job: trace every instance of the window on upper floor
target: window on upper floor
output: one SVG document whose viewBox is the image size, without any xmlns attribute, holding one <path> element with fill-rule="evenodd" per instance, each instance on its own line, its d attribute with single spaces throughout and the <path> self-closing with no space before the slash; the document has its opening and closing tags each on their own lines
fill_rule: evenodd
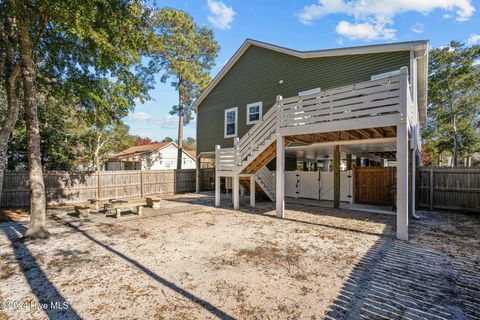
<svg viewBox="0 0 480 320">
<path fill-rule="evenodd" d="M 237 135 L 238 110 L 238 109 L 239 108 L 235 107 L 234 108 L 230 108 L 226 110 L 225 111 L 225 123 L 224 134 L 225 138 L 236 137 Z"/>
<path fill-rule="evenodd" d="M 258 102 L 247 104 L 247 125 L 253 124 L 261 120 L 262 116 L 262 101 Z"/>
</svg>

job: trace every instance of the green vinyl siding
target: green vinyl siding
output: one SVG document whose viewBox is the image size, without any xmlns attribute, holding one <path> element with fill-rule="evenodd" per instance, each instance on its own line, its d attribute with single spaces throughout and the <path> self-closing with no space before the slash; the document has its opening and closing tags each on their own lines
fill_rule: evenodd
<svg viewBox="0 0 480 320">
<path fill-rule="evenodd" d="M 351 55 L 304 59 L 252 45 L 244 53 L 197 108 L 197 153 L 214 151 L 215 145 L 223 147 L 232 147 L 234 138 L 224 138 L 224 115 L 226 109 L 238 107 L 238 137 L 242 137 L 253 125 L 247 125 L 247 104 L 254 102 L 263 101 L 263 115 L 271 108 L 278 94 L 285 98 L 298 95 L 298 92 L 319 87 L 324 90 L 354 83 L 369 80 L 372 75 L 391 71 L 410 65 L 410 51 L 404 51 Z M 278 83 L 283 79 L 283 84 Z"/>
</svg>

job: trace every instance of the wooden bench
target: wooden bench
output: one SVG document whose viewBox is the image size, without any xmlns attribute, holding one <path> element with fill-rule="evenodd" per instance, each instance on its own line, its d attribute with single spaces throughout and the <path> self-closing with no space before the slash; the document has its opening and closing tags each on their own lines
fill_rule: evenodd
<svg viewBox="0 0 480 320">
<path fill-rule="evenodd" d="M 121 218 L 122 209 L 130 208 L 133 212 L 133 208 L 137 209 L 135 211 L 138 216 L 142 216 L 143 212 L 143 206 L 145 205 L 143 201 L 139 201 L 131 202 L 124 200 L 113 199 L 109 201 L 111 202 L 104 205 L 105 216 L 106 216 L 112 211 L 114 211 L 117 219 Z"/>
<path fill-rule="evenodd" d="M 160 198 L 155 198 L 147 197 L 146 200 L 146 205 L 154 209 L 158 209 L 160 208 L 161 200 Z"/>
</svg>

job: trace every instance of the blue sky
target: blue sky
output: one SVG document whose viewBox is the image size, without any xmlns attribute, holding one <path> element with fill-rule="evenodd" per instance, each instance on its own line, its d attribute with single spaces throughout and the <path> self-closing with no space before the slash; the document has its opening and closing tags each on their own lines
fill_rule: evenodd
<svg viewBox="0 0 480 320">
<path fill-rule="evenodd" d="M 424 39 L 429 39 L 432 47 L 446 45 L 451 40 L 459 40 L 469 44 L 480 44 L 480 0 L 314 0 L 290 1 L 284 0 L 194 0 L 189 1 L 156 1 L 158 7 L 167 6 L 186 11 L 192 16 L 197 24 L 214 29 L 215 37 L 221 47 L 215 66 L 211 73 L 213 79 L 247 37 L 299 50 L 310 50 Z M 168 84 L 161 84 L 158 80 L 155 89 L 151 91 L 152 100 L 143 104 L 137 103 L 135 110 L 124 120 L 130 127 L 130 133 L 156 140 L 160 140 L 167 136 L 177 138 L 178 117 L 169 115 L 170 108 L 177 103 L 178 93 Z M 195 119 L 184 130 L 184 137 L 195 137 Z"/>
</svg>

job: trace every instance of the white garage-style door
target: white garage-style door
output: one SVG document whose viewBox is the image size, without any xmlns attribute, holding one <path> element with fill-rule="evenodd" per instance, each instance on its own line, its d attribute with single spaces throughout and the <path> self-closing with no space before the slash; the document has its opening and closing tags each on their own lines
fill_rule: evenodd
<svg viewBox="0 0 480 320">
<path fill-rule="evenodd" d="M 333 200 L 334 178 L 334 172 L 324 172 L 320 171 L 316 172 L 298 171 L 285 171 L 285 194 L 287 197 L 298 198 L 303 198 L 321 200 Z M 340 174 L 340 201 L 352 203 L 353 188 L 352 177 L 352 171 L 342 171 Z"/>
</svg>

